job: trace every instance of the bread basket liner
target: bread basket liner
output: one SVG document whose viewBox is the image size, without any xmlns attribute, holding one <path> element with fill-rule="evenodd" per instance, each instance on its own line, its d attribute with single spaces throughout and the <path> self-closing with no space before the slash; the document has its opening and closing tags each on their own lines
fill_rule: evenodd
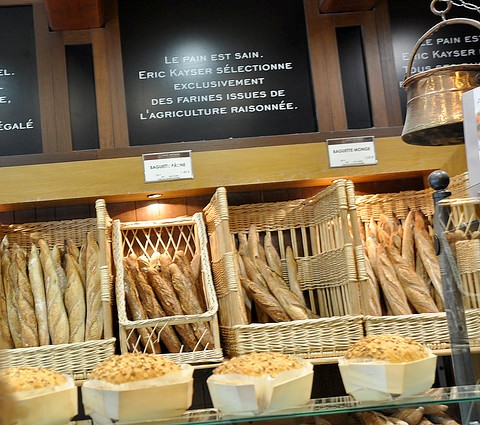
<svg viewBox="0 0 480 425">
<path fill-rule="evenodd" d="M 309 361 L 298 358 L 303 366 L 298 369 L 283 372 L 274 377 L 269 375 L 253 376 L 238 374 L 213 374 L 207 380 L 207 384 L 214 407 L 224 415 L 241 416 L 251 416 L 265 414 L 274 411 L 300 406 L 308 403 L 310 399 L 313 380 L 313 365 Z"/>
<path fill-rule="evenodd" d="M 20 391 L 13 393 L 15 401 L 15 411 L 17 415 L 15 425 L 63 425 L 66 423 L 78 413 L 78 392 L 72 377 L 65 375 L 67 380 L 64 384 L 53 387 L 41 388 L 33 390 L 24 391 Z"/>
<path fill-rule="evenodd" d="M 178 416 L 185 412 L 191 406 L 193 395 L 193 366 L 186 364 L 180 364 L 181 370 L 160 377 L 139 381 L 117 384 L 112 384 L 104 381 L 94 380 L 86 380 L 82 386 L 82 396 L 85 413 L 99 419 L 94 423 L 114 423 L 110 420 L 118 421 L 137 421 L 153 419 L 161 419 Z"/>
</svg>

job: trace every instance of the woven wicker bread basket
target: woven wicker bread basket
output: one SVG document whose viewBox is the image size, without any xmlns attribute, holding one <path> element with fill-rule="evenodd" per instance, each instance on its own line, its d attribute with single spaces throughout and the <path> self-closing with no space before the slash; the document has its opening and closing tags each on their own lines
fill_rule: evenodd
<svg viewBox="0 0 480 425">
<path fill-rule="evenodd" d="M 122 353 L 140 351 L 144 350 L 131 343 L 131 337 L 137 329 L 147 329 L 152 337 L 166 325 L 176 325 L 202 322 L 208 324 L 212 332 L 214 340 L 214 346 L 207 349 L 200 349 L 191 351 L 171 352 L 161 352 L 164 356 L 180 363 L 199 363 L 218 362 L 223 360 L 223 351 L 221 347 L 217 315 L 218 309 L 218 304 L 212 280 L 208 250 L 208 241 L 202 214 L 198 212 L 192 216 L 188 216 L 154 221 L 130 222 L 113 221 L 113 256 L 116 272 L 115 280 L 120 347 Z M 172 258 L 178 250 L 183 250 L 190 260 L 195 252 L 201 253 L 203 287 L 207 305 L 207 310 L 201 314 L 180 315 L 142 320 L 131 320 L 127 314 L 127 308 L 125 294 L 123 258 L 133 253 L 138 256 L 144 255 L 149 259 L 153 252 L 168 252 Z"/>
<path fill-rule="evenodd" d="M 445 312 L 438 313 L 426 313 L 395 316 L 372 316 L 366 315 L 364 318 L 366 335 L 373 335 L 387 333 L 395 333 L 405 336 L 409 336 L 424 344 L 433 350 L 450 350 L 450 342 L 448 326 Z M 434 212 L 433 189 L 429 188 L 425 190 L 358 196 L 356 200 L 358 216 L 363 223 L 368 223 L 372 216 L 376 221 L 382 213 L 390 217 L 396 216 L 402 223 L 411 209 L 422 211 L 429 220 L 433 219 Z M 480 309 L 478 304 L 477 308 L 467 308 L 465 314 L 471 347 L 480 347 Z M 451 198 L 461 198 L 467 193 L 468 185 L 468 174 L 464 173 L 452 178 L 447 189 L 452 192 Z M 459 265 L 467 264 L 471 266 L 459 267 L 461 273 L 472 273 L 471 262 L 462 260 L 462 256 L 471 255 L 475 249 L 472 245 L 467 247 L 459 259 Z M 477 270 L 480 270 L 480 263 L 478 263 Z M 478 251 L 476 257 L 480 257 Z"/>
<path fill-rule="evenodd" d="M 41 236 L 51 247 L 56 244 L 62 245 L 66 239 L 70 239 L 80 246 L 84 243 L 88 232 L 93 232 L 100 248 L 100 255 L 99 259 L 101 278 L 101 292 L 104 321 L 104 339 L 73 343 L 23 348 L 7 349 L 0 351 L 0 368 L 20 366 L 45 367 L 70 375 L 77 381 L 85 380 L 92 369 L 115 353 L 115 346 L 116 340 L 113 335 L 112 320 L 112 309 L 113 283 L 110 252 L 111 230 L 110 219 L 106 210 L 104 200 L 100 199 L 95 204 L 97 217 L 93 218 L 57 221 L 27 223 L 10 225 L 2 229 L 7 236 L 11 245 L 15 243 L 24 248 L 30 248 L 32 235 Z"/>
<path fill-rule="evenodd" d="M 228 206 L 226 188 L 218 188 L 204 211 L 211 248 L 214 282 L 219 304 L 219 315 L 223 347 L 228 357 L 257 351 L 280 351 L 309 358 L 332 357 L 343 355 L 349 345 L 363 336 L 360 295 L 365 276 L 361 246 L 353 198 L 353 184 L 346 180 L 337 180 L 313 198 L 282 202 Z M 282 259 L 283 279 L 288 282 L 285 255 L 286 246 L 291 246 L 298 264 L 299 278 L 303 290 L 313 311 L 323 318 L 275 323 L 247 323 L 238 273 L 234 265 L 235 239 L 240 232 L 247 233 L 251 224 L 255 224 L 261 240 L 269 231 Z"/>
</svg>

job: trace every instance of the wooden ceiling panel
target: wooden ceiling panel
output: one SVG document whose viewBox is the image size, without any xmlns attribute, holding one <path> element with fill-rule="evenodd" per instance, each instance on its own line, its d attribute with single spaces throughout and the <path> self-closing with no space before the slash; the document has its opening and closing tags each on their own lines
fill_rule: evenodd
<svg viewBox="0 0 480 425">
<path fill-rule="evenodd" d="M 64 31 L 97 28 L 104 26 L 104 17 L 103 0 L 44 0 L 44 5 L 47 13 L 50 29 L 54 31 Z"/>
</svg>

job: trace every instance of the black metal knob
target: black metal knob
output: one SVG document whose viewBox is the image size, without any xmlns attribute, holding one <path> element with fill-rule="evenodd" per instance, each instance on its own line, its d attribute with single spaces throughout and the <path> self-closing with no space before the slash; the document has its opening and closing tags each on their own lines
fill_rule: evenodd
<svg viewBox="0 0 480 425">
<path fill-rule="evenodd" d="M 443 190 L 447 188 L 450 182 L 450 179 L 448 173 L 442 170 L 436 170 L 431 173 L 428 178 L 428 182 L 431 188 L 438 191 L 439 190 Z"/>
</svg>

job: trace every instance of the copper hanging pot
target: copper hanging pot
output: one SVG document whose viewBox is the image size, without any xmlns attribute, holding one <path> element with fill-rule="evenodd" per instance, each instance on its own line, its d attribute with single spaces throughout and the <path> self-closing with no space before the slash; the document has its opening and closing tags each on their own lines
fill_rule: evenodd
<svg viewBox="0 0 480 425">
<path fill-rule="evenodd" d="M 401 137 L 406 143 L 416 145 L 450 145 L 464 143 L 463 128 L 462 99 L 463 93 L 476 87 L 480 86 L 480 65 L 470 64 L 448 65 L 425 71 L 411 76 L 411 71 L 414 58 L 421 44 L 433 33 L 444 26 L 452 24 L 468 24 L 480 29 L 480 22 L 467 18 L 456 18 L 441 21 L 425 33 L 416 43 L 410 57 L 405 78 L 402 85 L 407 93 L 407 104 L 406 117 Z"/>
</svg>

